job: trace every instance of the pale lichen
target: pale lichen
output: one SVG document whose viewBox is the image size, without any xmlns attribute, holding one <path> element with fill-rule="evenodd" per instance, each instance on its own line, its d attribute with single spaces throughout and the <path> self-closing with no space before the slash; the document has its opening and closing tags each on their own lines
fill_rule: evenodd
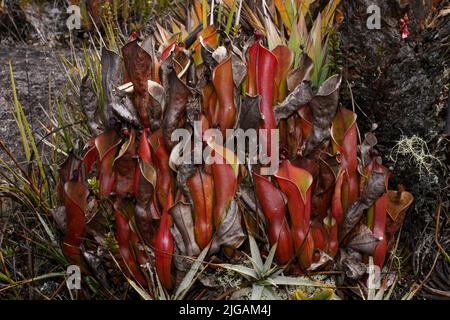
<svg viewBox="0 0 450 320">
<path fill-rule="evenodd" d="M 421 178 L 424 174 L 431 175 L 435 175 L 434 166 L 442 166 L 441 160 L 430 152 L 426 141 L 422 138 L 416 135 L 408 137 L 402 135 L 399 140 L 396 144 L 392 149 L 389 158 L 396 163 L 399 156 L 404 157 L 409 157 L 409 161 L 411 165 L 415 166 L 419 171 L 419 175 Z"/>
</svg>

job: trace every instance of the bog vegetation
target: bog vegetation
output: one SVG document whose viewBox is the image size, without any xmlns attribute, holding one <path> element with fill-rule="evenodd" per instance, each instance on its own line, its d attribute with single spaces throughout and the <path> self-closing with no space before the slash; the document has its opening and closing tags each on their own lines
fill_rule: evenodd
<svg viewBox="0 0 450 320">
<path fill-rule="evenodd" d="M 16 94 L 14 116 L 20 131 L 27 168 L 19 163 L 4 143 L 0 145 L 10 160 L 0 160 L 8 170 L 3 173 L 2 194 L 13 198 L 35 214 L 39 222 L 39 240 L 46 255 L 59 262 L 61 268 L 31 281 L 64 276 L 64 268 L 71 264 L 79 265 L 83 275 L 81 295 L 85 297 L 126 297 L 129 286 L 144 299 L 286 298 L 303 300 L 344 298 L 339 287 L 349 286 L 363 299 L 389 299 L 397 279 L 389 272 L 396 263 L 396 235 L 414 198 L 405 190 L 388 190 L 389 170 L 382 165 L 374 134 L 359 132 L 355 111 L 338 103 L 341 83 L 338 31 L 342 15 L 338 0 L 330 0 L 322 8 L 313 1 L 204 1 L 170 5 L 171 13 L 152 21 L 153 7 L 144 1 L 106 1 L 102 8 L 83 6 L 85 28 L 92 28 L 91 46 L 85 49 L 82 61 L 76 56 L 64 62 L 71 87 L 80 96 L 80 109 L 67 112 L 61 103 L 56 103 L 55 110 L 47 110 L 51 125 L 43 138 L 35 139 Z M 204 129 L 278 129 L 280 136 L 280 166 L 273 175 L 261 175 L 262 165 L 237 164 L 232 160 L 236 152 L 209 140 L 205 142 L 223 162 L 219 164 L 185 165 L 176 161 L 178 150 L 170 137 L 175 129 L 183 128 L 192 131 L 194 121 L 201 121 Z M 145 23 L 124 31 L 123 24 L 133 13 L 132 7 L 143 16 Z M 378 270 L 383 270 L 379 287 L 367 286 L 367 281 Z M 8 281 L 10 274 L 5 264 L 0 276 Z M 17 283 L 11 280 L 8 288 L 13 296 Z M 14 89 L 14 73 L 11 67 L 11 79 Z M 44 146 L 51 150 L 43 155 Z"/>
</svg>

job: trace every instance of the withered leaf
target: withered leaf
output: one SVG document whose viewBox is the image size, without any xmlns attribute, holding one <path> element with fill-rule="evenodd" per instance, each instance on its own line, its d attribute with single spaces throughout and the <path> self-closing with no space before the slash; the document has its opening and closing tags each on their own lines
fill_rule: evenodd
<svg viewBox="0 0 450 320">
<path fill-rule="evenodd" d="M 140 173 L 136 193 L 136 202 L 135 211 L 136 223 L 143 238 L 148 246 L 151 242 L 152 236 L 154 232 L 153 225 L 153 218 L 151 209 L 156 182 L 156 171 L 152 165 L 143 161 L 140 161 L 139 166 Z"/>
<path fill-rule="evenodd" d="M 159 104 L 161 108 L 164 107 L 165 91 L 164 87 L 158 83 L 154 81 L 149 80 L 148 83 L 148 91 L 154 100 Z"/>
<path fill-rule="evenodd" d="M 320 256 L 319 261 L 313 263 L 308 269 L 308 271 L 313 271 L 318 269 L 325 265 L 331 261 L 333 261 L 333 258 L 326 253 L 322 251 L 320 251 Z"/>
<path fill-rule="evenodd" d="M 364 276 L 367 271 L 367 267 L 362 261 L 362 256 L 357 252 L 350 249 L 340 249 L 339 254 L 339 258 L 337 264 L 337 268 L 345 273 L 347 277 L 353 280 L 357 280 Z"/>
<path fill-rule="evenodd" d="M 215 51 L 212 47 L 207 44 L 206 45 L 206 46 L 201 45 L 201 56 L 204 64 L 211 70 L 215 68 L 219 62 L 215 59 L 214 58 L 213 54 Z"/>
<path fill-rule="evenodd" d="M 266 221 L 263 211 L 259 202 L 256 198 L 256 193 L 253 187 L 247 186 L 241 184 L 238 188 L 237 193 L 238 198 L 242 201 L 249 210 L 254 213 L 257 213 L 259 217 L 262 224 L 265 225 Z"/>
<path fill-rule="evenodd" d="M 360 151 L 362 163 L 363 168 L 364 167 L 369 164 L 373 157 L 374 150 L 373 149 L 377 143 L 377 139 L 375 135 L 373 133 L 369 132 L 365 134 L 365 137 L 363 141 L 360 146 Z"/>
<path fill-rule="evenodd" d="M 255 195 L 255 192 L 252 187 L 247 186 L 243 185 L 239 185 L 237 192 L 238 197 L 242 200 L 249 209 L 254 212 L 258 209 L 259 205 L 257 202 Z M 263 210 L 260 207 L 259 210 Z"/>
<path fill-rule="evenodd" d="M 194 96 L 190 96 L 187 107 L 186 113 L 188 121 L 191 126 L 194 126 L 194 121 L 196 121 L 200 120 L 200 117 L 202 109 L 201 100 L 199 96 L 197 95 L 192 95 Z"/>
<path fill-rule="evenodd" d="M 386 173 L 380 173 L 374 171 L 369 178 L 361 194 L 359 199 L 350 206 L 345 215 L 344 220 L 341 227 L 340 236 L 340 240 L 344 239 L 349 232 L 355 227 L 360 220 L 365 210 L 372 206 L 374 202 L 386 192 L 385 179 Z"/>
<path fill-rule="evenodd" d="M 152 58 L 152 60 L 155 56 L 155 39 L 153 35 L 151 35 L 147 37 L 140 43 L 140 45 Z"/>
<path fill-rule="evenodd" d="M 247 67 L 246 65 L 240 57 L 234 53 L 233 52 L 231 56 L 232 62 L 232 68 L 233 78 L 234 84 L 236 88 L 240 88 L 240 86 L 247 73 Z"/>
<path fill-rule="evenodd" d="M 136 135 L 134 130 L 132 130 L 129 139 L 122 145 L 118 155 L 114 161 L 113 166 L 113 170 L 116 175 L 116 179 L 115 192 L 119 195 L 124 195 L 133 193 L 134 181 L 134 175 L 136 171 L 136 161 L 135 157 L 136 153 L 135 137 Z"/>
<path fill-rule="evenodd" d="M 99 204 L 97 200 L 94 196 L 90 196 L 89 198 L 88 196 L 88 204 L 87 209 L 85 215 L 86 222 L 87 224 L 92 220 L 93 220 L 99 211 Z"/>
<path fill-rule="evenodd" d="M 173 66 L 178 76 L 184 83 L 189 83 L 186 81 L 188 81 L 187 77 L 189 68 L 193 63 L 190 52 L 186 50 L 181 49 L 180 51 L 175 54 L 173 61 Z"/>
<path fill-rule="evenodd" d="M 169 209 L 169 213 L 170 213 L 173 219 L 175 225 L 182 238 L 183 243 L 178 243 L 181 239 L 178 239 L 177 246 L 182 251 L 181 254 L 190 256 L 194 256 L 198 255 L 201 251 L 197 244 L 195 240 L 194 229 L 194 223 L 192 215 L 192 207 L 188 204 L 181 202 L 177 202 L 173 207 Z M 177 241 L 176 237 L 174 241 Z"/>
<path fill-rule="evenodd" d="M 74 179 L 74 175 L 79 173 L 80 166 L 82 161 L 74 152 L 70 152 L 68 156 L 65 160 L 63 164 L 59 167 L 59 178 L 58 183 L 56 187 L 56 190 L 60 199 L 62 200 L 64 191 L 63 189 L 66 182 Z"/>
<path fill-rule="evenodd" d="M 367 183 L 361 194 L 360 198 L 358 201 L 365 205 L 368 208 L 373 205 L 374 202 L 386 192 L 385 179 L 387 172 L 382 172 L 384 173 L 374 171 L 369 178 Z"/>
<path fill-rule="evenodd" d="M 313 114 L 312 117 L 312 126 L 310 135 L 306 140 L 303 155 L 308 156 L 315 152 L 317 148 L 321 146 L 323 142 L 327 141 L 330 137 L 330 127 L 337 110 L 339 97 L 339 89 L 342 78 L 340 75 L 334 75 L 325 81 L 314 97 L 310 102 L 311 109 Z"/>
<path fill-rule="evenodd" d="M 96 213 L 88 223 L 86 227 L 87 227 L 86 233 L 91 237 L 99 244 L 103 244 L 105 240 L 106 236 L 106 235 L 109 230 L 108 222 L 105 215 L 100 213 L 97 214 Z M 106 208 L 109 205 L 105 205 Z M 105 208 L 105 210 L 109 210 L 107 209 Z"/>
<path fill-rule="evenodd" d="M 288 118 L 299 110 L 303 106 L 309 103 L 313 97 L 313 93 L 310 81 L 303 81 L 285 98 L 283 102 L 278 105 L 274 110 L 276 123 L 279 123 L 280 120 Z"/>
<path fill-rule="evenodd" d="M 155 81 L 149 80 L 148 83 L 148 92 L 150 96 L 152 102 L 152 106 L 150 109 L 150 121 L 151 129 L 154 131 L 160 128 L 162 119 L 163 110 L 165 106 L 165 91 L 164 87 Z"/>
<path fill-rule="evenodd" d="M 140 127 L 141 124 L 135 109 L 134 108 L 131 100 L 128 96 L 124 96 L 121 98 L 116 98 L 111 104 L 111 108 L 113 112 L 119 119 L 136 127 Z"/>
<path fill-rule="evenodd" d="M 174 240 L 175 246 L 174 252 L 177 254 L 174 258 L 175 258 L 175 265 L 177 265 L 177 262 L 182 262 L 184 261 L 183 257 L 179 256 L 178 255 L 182 255 L 186 251 L 183 238 L 180 232 L 174 223 L 171 227 L 171 232 Z M 183 270 L 185 269 L 180 269 Z"/>
<path fill-rule="evenodd" d="M 122 49 L 127 76 L 133 84 L 134 89 L 132 97 L 133 104 L 139 116 L 141 123 L 146 127 L 150 127 L 150 116 L 151 102 L 150 95 L 148 91 L 148 80 L 150 80 L 152 75 L 152 57 L 138 44 L 137 39 L 125 45 Z"/>
<path fill-rule="evenodd" d="M 244 130 L 253 129 L 258 129 L 262 121 L 262 115 L 260 109 L 260 104 L 261 96 L 253 96 L 245 95 L 242 100 L 239 117 L 238 122 L 238 127 Z"/>
<path fill-rule="evenodd" d="M 122 62 L 120 56 L 114 52 L 107 49 L 103 47 L 101 56 L 102 74 L 102 88 L 104 99 L 104 107 L 100 117 L 102 121 L 105 128 L 109 128 L 110 124 L 109 118 L 111 114 L 112 103 L 113 104 L 116 102 L 115 89 L 120 83 L 122 79 Z"/>
<path fill-rule="evenodd" d="M 242 228 L 240 211 L 236 201 L 233 199 L 231 202 L 226 214 L 219 228 L 214 236 L 210 251 L 210 254 L 214 254 L 220 251 L 221 246 L 225 246 L 233 248 L 237 248 L 243 243 L 246 238 Z"/>
<path fill-rule="evenodd" d="M 287 119 L 284 123 L 280 123 L 280 127 L 283 127 L 284 124 L 286 128 L 286 140 L 288 151 L 289 158 L 293 159 L 297 157 L 300 153 L 303 142 L 303 134 L 301 122 L 301 119 L 299 115 L 295 113 Z"/>
<path fill-rule="evenodd" d="M 173 52 L 171 52 L 163 61 L 160 66 L 160 70 L 159 71 L 161 83 L 162 87 L 165 88 L 166 92 L 166 96 L 167 96 L 167 92 L 169 89 L 169 83 L 170 75 L 173 70 L 174 56 Z"/>
<path fill-rule="evenodd" d="M 89 268 L 105 288 L 109 288 L 109 285 L 107 279 L 108 277 L 106 272 L 102 263 L 102 261 L 98 254 L 95 253 L 90 251 L 82 250 L 82 253 L 85 260 Z"/>
<path fill-rule="evenodd" d="M 354 236 L 348 243 L 347 247 L 360 252 L 367 255 L 372 255 L 379 241 L 373 234 L 371 230 L 365 225 L 361 224 Z"/>
<path fill-rule="evenodd" d="M 177 178 L 177 184 L 178 186 L 181 190 L 184 196 L 188 199 L 190 204 L 192 204 L 193 203 L 191 194 L 190 193 L 189 189 L 187 186 L 187 180 L 197 172 L 197 168 L 195 165 L 191 164 L 182 164 L 178 167 Z"/>
<path fill-rule="evenodd" d="M 176 143 L 171 140 L 172 132 L 176 129 L 184 126 L 186 109 L 191 94 L 191 90 L 179 79 L 173 68 L 169 75 L 168 84 L 168 88 L 166 91 L 166 97 L 167 107 L 165 108 L 162 126 L 164 140 L 167 146 L 171 149 Z"/>
<path fill-rule="evenodd" d="M 213 272 L 208 272 L 208 268 L 207 270 L 200 274 L 198 279 L 202 285 L 208 288 L 214 289 L 218 287 L 220 285 L 218 281 L 217 280 L 217 275 Z"/>
</svg>

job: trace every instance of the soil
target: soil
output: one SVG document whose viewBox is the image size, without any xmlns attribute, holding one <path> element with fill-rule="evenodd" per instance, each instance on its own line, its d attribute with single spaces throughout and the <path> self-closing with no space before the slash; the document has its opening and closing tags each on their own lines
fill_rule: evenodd
<svg viewBox="0 0 450 320">
<path fill-rule="evenodd" d="M 25 44 L 21 45 L 1 45 L 0 50 L 0 119 L 3 123 L 0 127 L 0 139 L 6 142 L 13 151 L 18 151 L 21 147 L 20 136 L 16 125 L 14 119 L 11 114 L 11 110 L 14 110 L 9 64 L 11 62 L 18 98 L 22 105 L 33 130 L 41 130 L 42 127 L 39 122 L 47 123 L 47 119 L 42 109 L 48 110 L 49 105 L 56 97 L 60 98 L 66 94 L 71 94 L 67 90 L 67 82 L 65 72 L 62 68 L 61 61 L 61 57 L 70 57 L 70 50 L 67 48 L 50 48 L 46 46 L 39 46 Z"/>
<path fill-rule="evenodd" d="M 33 130 L 38 131 L 42 129 L 40 122 L 47 123 L 47 119 L 42 111 L 42 107 L 47 110 L 50 104 L 56 99 L 69 98 L 73 93 L 67 90 L 67 78 L 61 62 L 63 57 L 70 59 L 71 54 L 69 42 L 70 34 L 65 23 L 68 16 L 65 11 L 66 4 L 62 1 L 42 2 L 38 4 L 31 2 L 24 6 L 17 1 L 4 0 L 4 7 L 0 8 L 0 119 L 2 123 L 0 130 L 0 139 L 4 140 L 13 151 L 21 150 L 20 136 L 13 118 L 10 113 L 10 109 L 14 107 L 11 86 L 9 65 L 11 61 L 18 96 Z M 76 41 L 76 37 L 71 39 Z"/>
</svg>

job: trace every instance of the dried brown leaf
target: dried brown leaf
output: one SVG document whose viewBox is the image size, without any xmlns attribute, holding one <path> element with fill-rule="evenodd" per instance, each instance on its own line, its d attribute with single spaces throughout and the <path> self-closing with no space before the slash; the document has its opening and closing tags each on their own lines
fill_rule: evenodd
<svg viewBox="0 0 450 320">
<path fill-rule="evenodd" d="M 340 234 L 340 240 L 344 239 L 349 232 L 357 225 L 363 215 L 364 210 L 365 210 L 372 206 L 374 202 L 386 192 L 385 177 L 386 173 L 373 172 L 369 178 L 367 183 L 364 188 L 358 200 L 352 204 L 345 214 L 344 220 L 341 227 Z"/>
<path fill-rule="evenodd" d="M 359 228 L 352 239 L 348 242 L 347 247 L 360 252 L 367 255 L 373 255 L 375 249 L 379 241 L 373 234 L 371 230 L 365 225 L 361 224 Z"/>
<path fill-rule="evenodd" d="M 195 240 L 194 229 L 194 223 L 192 213 L 192 209 L 191 205 L 182 202 L 178 202 L 171 208 L 169 210 L 174 222 L 174 224 L 181 236 L 181 239 L 174 238 L 177 244 L 177 246 L 180 250 L 182 255 L 194 256 L 198 255 L 201 251 L 197 244 Z M 182 244 L 179 242 L 182 240 Z"/>
<path fill-rule="evenodd" d="M 210 251 L 210 254 L 218 253 L 222 245 L 223 246 L 230 247 L 236 249 L 243 243 L 246 238 L 242 228 L 240 211 L 236 201 L 233 199 L 231 202 L 226 214 L 222 221 L 221 225 L 214 236 Z"/>
<path fill-rule="evenodd" d="M 274 111 L 275 113 L 275 119 L 278 124 L 280 120 L 288 118 L 299 110 L 303 106 L 309 103 L 313 97 L 313 92 L 309 81 L 302 81 L 284 100 L 284 101 L 277 106 Z"/>
<path fill-rule="evenodd" d="M 167 105 L 164 111 L 164 115 L 162 125 L 164 140 L 170 150 L 176 143 L 171 140 L 172 133 L 175 129 L 183 127 L 185 122 L 185 117 L 187 105 L 189 101 L 189 97 L 191 96 L 191 91 L 178 77 L 174 69 L 171 72 L 168 76 L 168 86 L 166 92 L 166 99 Z"/>
<path fill-rule="evenodd" d="M 262 115 L 260 111 L 260 96 L 253 96 L 245 95 L 242 100 L 240 111 L 238 122 L 238 127 L 244 130 L 251 129 L 258 129 L 262 121 Z"/>
<path fill-rule="evenodd" d="M 303 153 L 304 156 L 308 156 L 315 152 L 320 146 L 330 138 L 330 127 L 337 110 L 339 97 L 339 89 L 342 78 L 340 75 L 334 75 L 325 81 L 314 97 L 310 102 L 311 109 L 313 114 L 312 117 L 312 125 L 311 132 L 305 142 Z"/>
</svg>

